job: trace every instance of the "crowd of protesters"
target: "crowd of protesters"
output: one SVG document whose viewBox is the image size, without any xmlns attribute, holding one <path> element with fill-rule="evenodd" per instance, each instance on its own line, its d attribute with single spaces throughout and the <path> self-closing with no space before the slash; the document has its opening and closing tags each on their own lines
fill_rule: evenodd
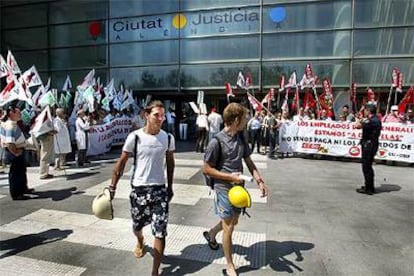
<svg viewBox="0 0 414 276">
<path fill-rule="evenodd" d="M 336 118 L 330 113 L 323 108 L 319 113 L 314 109 L 300 107 L 295 114 L 291 114 L 287 111 L 280 110 L 273 112 L 267 111 L 263 109 L 259 112 L 250 112 L 246 130 L 249 142 L 252 152 L 255 151 L 260 154 L 265 154 L 270 158 L 274 158 L 278 152 L 279 130 L 282 124 L 289 122 L 316 120 L 353 122 L 357 119 L 361 119 L 363 115 L 362 110 L 356 113 L 352 112 L 348 105 L 344 105 L 340 113 Z M 213 107 L 210 114 L 198 114 L 196 123 L 197 133 L 196 152 L 203 152 L 209 140 L 211 140 L 217 130 L 216 126 L 212 126 L 209 117 L 217 114 L 216 108 Z M 400 115 L 398 105 L 392 105 L 389 114 L 382 115 L 379 111 L 377 115 L 383 122 L 392 122 L 410 124 L 414 124 L 414 113 L 412 109 L 408 109 L 406 113 Z M 288 154 L 279 152 L 280 156 L 283 157 Z"/>
</svg>

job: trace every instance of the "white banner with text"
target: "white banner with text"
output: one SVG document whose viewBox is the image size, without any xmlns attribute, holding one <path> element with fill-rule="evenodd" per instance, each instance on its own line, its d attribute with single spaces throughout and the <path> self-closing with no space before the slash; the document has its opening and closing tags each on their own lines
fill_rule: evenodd
<svg viewBox="0 0 414 276">
<path fill-rule="evenodd" d="M 123 145 L 127 137 L 131 130 L 132 123 L 130 118 L 123 117 L 117 118 L 108 123 L 99 125 L 95 125 L 90 129 L 88 139 L 89 137 L 89 146 L 87 154 L 90 156 L 102 154 L 110 151 L 112 146 L 119 145 Z"/>
<path fill-rule="evenodd" d="M 295 152 L 313 154 L 318 154 L 356 158 L 361 158 L 361 146 L 359 145 L 362 134 L 361 130 L 355 128 L 355 123 L 328 121 L 301 121 L 299 122 L 291 122 L 283 123 L 280 129 L 279 141 L 280 147 L 280 152 Z M 397 161 L 414 163 L 414 124 L 388 123 L 383 123 L 379 143 L 376 159 Z"/>
</svg>

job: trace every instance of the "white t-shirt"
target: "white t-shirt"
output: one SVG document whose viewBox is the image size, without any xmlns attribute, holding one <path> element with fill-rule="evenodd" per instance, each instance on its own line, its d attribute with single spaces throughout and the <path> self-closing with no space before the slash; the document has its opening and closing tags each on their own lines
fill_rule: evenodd
<svg viewBox="0 0 414 276">
<path fill-rule="evenodd" d="M 219 114 L 215 112 L 212 112 L 208 117 L 208 121 L 210 125 L 210 132 L 214 133 L 218 133 L 220 130 L 221 125 L 223 122 L 222 116 Z"/>
<path fill-rule="evenodd" d="M 175 151 L 175 141 L 173 135 L 170 135 L 170 145 L 168 149 L 168 134 L 162 130 L 156 135 L 151 135 L 144 132 L 144 127 L 130 133 L 127 138 L 123 147 L 123 151 L 130 153 L 134 156 L 135 136 L 138 135 L 139 139 L 137 143 L 137 148 L 136 167 L 133 173 L 132 185 L 136 187 L 139 186 L 146 186 L 165 185 L 165 174 L 164 172 L 166 164 L 166 151 Z"/>
</svg>

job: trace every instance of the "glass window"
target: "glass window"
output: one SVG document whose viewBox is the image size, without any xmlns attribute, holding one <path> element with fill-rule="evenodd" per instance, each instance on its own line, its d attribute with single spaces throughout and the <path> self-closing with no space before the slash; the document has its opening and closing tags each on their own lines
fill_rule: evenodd
<svg viewBox="0 0 414 276">
<path fill-rule="evenodd" d="M 225 0 L 227 1 L 219 0 L 180 0 L 180 6 L 181 10 L 185 10 L 206 9 L 211 9 L 213 6 L 214 8 L 221 7 L 230 7 L 239 6 L 256 5 L 260 3 L 260 0 Z"/>
<path fill-rule="evenodd" d="M 289 0 L 263 0 L 263 3 L 266 4 L 284 3 L 290 2 L 290 3 L 295 1 Z M 298 0 L 295 2 L 308 2 L 306 1 L 312 2 L 319 1 L 317 0 Z"/>
<path fill-rule="evenodd" d="M 43 70 L 47 70 L 48 68 L 48 57 L 47 50 L 43 50 L 41 51 L 28 51 L 22 52 L 12 51 L 17 63 L 22 71 L 24 71 L 28 69 L 33 65 L 35 65 L 38 70 L 38 71 Z M 3 57 L 6 58 L 6 55 Z"/>
<path fill-rule="evenodd" d="M 86 47 L 63 49 L 50 50 L 51 68 L 53 70 L 57 69 L 78 68 L 94 68 L 105 67 L 107 66 L 106 55 L 106 46 L 95 46 L 93 47 Z"/>
<path fill-rule="evenodd" d="M 171 89 L 178 90 L 178 66 L 157 66 L 155 67 L 145 67 L 123 68 L 115 68 L 111 69 L 110 74 L 110 78 L 114 78 L 117 88 L 122 82 L 125 88 L 134 89 L 158 89 L 156 90 L 165 89 Z"/>
<path fill-rule="evenodd" d="M 350 31 L 328 31 L 326 32 L 291 33 L 284 33 L 268 34 L 263 36 L 263 59 L 277 59 L 296 58 L 319 57 L 350 57 Z"/>
<path fill-rule="evenodd" d="M 260 32 L 260 12 L 259 8 L 238 8 L 234 9 L 225 9 L 190 12 L 182 15 L 183 21 L 181 26 L 179 26 L 181 37 L 191 37 L 211 35 L 224 35 L 233 34 L 256 33 Z M 175 23 L 174 26 L 178 26 Z"/>
<path fill-rule="evenodd" d="M 155 14 L 171 12 L 175 12 L 179 10 L 178 0 L 167 0 L 169 1 L 161 0 L 110 0 L 110 18 L 118 17 L 122 17 L 142 15 Z"/>
<path fill-rule="evenodd" d="M 16 50 L 21 50 L 36 49 L 47 48 L 47 30 L 45 26 L 41 28 L 30 28 L 18 30 L 14 30 L 4 31 L 3 35 L 4 43 L 4 47 L 9 49 Z"/>
<path fill-rule="evenodd" d="M 159 64 L 178 63 L 178 40 L 168 40 L 166 41 L 162 41 L 144 42 L 120 44 L 114 44 L 110 46 L 110 58 L 111 66 L 123 66 L 140 65 Z"/>
<path fill-rule="evenodd" d="M 181 50 L 181 61 L 184 62 L 212 61 L 229 60 L 240 60 L 253 59 L 258 60 L 260 57 L 260 46 L 258 34 L 253 36 L 239 37 L 225 37 L 201 39 L 188 39 L 180 41 L 181 45 L 180 52 Z"/>
<path fill-rule="evenodd" d="M 10 28 L 31 27 L 45 25 L 47 25 L 47 4 L 37 4 L 35 5 L 29 5 L 23 6 L 2 8 L 1 13 L 3 28 Z"/>
<path fill-rule="evenodd" d="M 414 1 L 410 0 L 395 0 L 391 1 L 377 0 L 355 0 L 355 26 L 358 27 L 390 26 L 403 25 L 414 25 Z"/>
<path fill-rule="evenodd" d="M 173 17 L 172 13 L 167 15 L 159 15 L 135 17 L 130 18 L 114 19 L 110 20 L 109 25 L 109 36 L 111 42 L 122 42 L 148 40 L 178 38 L 178 29 L 173 26 Z"/>
<path fill-rule="evenodd" d="M 63 23 L 79 21 L 92 20 L 97 20 L 107 18 L 107 1 L 94 0 L 84 1 L 73 0 L 69 1 L 59 1 L 50 3 L 50 14 L 49 19 L 51 24 Z"/>
<path fill-rule="evenodd" d="M 354 37 L 354 56 L 379 55 L 383 55 L 387 56 L 392 55 L 414 55 L 414 28 L 402 28 L 398 29 L 393 28 L 393 29 L 355 30 Z"/>
<path fill-rule="evenodd" d="M 259 63 L 232 63 L 230 64 L 214 64 L 192 65 L 185 65 L 181 67 L 181 86 L 186 88 L 197 87 L 220 87 L 224 90 L 224 84 L 227 82 L 231 83 L 234 87 L 236 85 L 238 73 L 241 71 L 246 75 L 248 71 L 251 73 L 253 81 L 253 85 L 256 86 L 259 84 L 258 75 L 259 77 Z"/>
<path fill-rule="evenodd" d="M 69 70 L 57 71 L 51 72 L 51 79 L 52 87 L 55 87 L 60 91 L 65 81 L 67 76 L 69 75 L 73 86 L 72 91 L 74 93 L 75 88 L 77 84 L 79 84 L 83 82 L 85 76 L 89 73 L 91 69 L 86 69 L 88 70 Z M 95 78 L 100 78 L 100 82 L 104 84 L 105 86 L 107 83 L 107 70 L 101 70 L 95 70 Z"/>
<path fill-rule="evenodd" d="M 263 85 L 277 87 L 279 83 L 280 76 L 284 73 L 286 81 L 295 70 L 297 73 L 297 82 L 300 82 L 304 73 L 304 70 L 307 63 L 311 64 L 314 75 L 318 76 L 319 81 L 318 84 L 321 84 L 322 79 L 328 78 L 333 86 L 344 86 L 348 87 L 350 82 L 349 79 L 349 69 L 350 71 L 349 61 L 345 60 L 332 60 L 322 61 L 316 60 L 318 61 L 295 61 L 273 62 L 267 62 L 263 63 Z"/>
<path fill-rule="evenodd" d="M 60 25 L 50 26 L 50 46 L 53 47 L 79 46 L 80 45 L 93 45 L 102 43 L 106 43 L 107 39 L 106 27 L 104 22 L 91 22 L 89 23 L 84 23 L 65 25 Z"/>
<path fill-rule="evenodd" d="M 414 64 L 411 57 L 408 59 L 401 59 L 395 60 L 391 59 L 383 60 L 362 60 L 354 61 L 353 66 L 353 81 L 357 83 L 358 86 L 384 86 L 389 87 L 391 83 L 392 70 L 396 66 L 403 74 L 403 85 L 406 86 L 414 83 Z"/>
<path fill-rule="evenodd" d="M 304 31 L 302 30 L 326 29 L 351 28 L 351 1 L 326 1 L 326 2 L 290 4 L 265 7 L 263 9 L 263 28 L 264 32 L 276 32 L 296 30 Z"/>
</svg>

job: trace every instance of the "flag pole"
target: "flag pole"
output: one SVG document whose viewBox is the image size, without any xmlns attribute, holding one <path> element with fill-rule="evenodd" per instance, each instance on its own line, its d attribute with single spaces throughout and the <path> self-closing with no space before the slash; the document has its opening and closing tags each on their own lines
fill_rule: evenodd
<svg viewBox="0 0 414 276">
<path fill-rule="evenodd" d="M 247 91 L 247 95 L 252 97 L 253 98 L 259 103 L 260 103 L 260 104 L 264 110 L 271 114 L 272 117 L 276 117 L 270 112 L 271 111 L 267 108 L 251 94 L 248 92 Z"/>
<path fill-rule="evenodd" d="M 390 113 L 389 112 L 390 105 L 391 101 L 391 97 L 392 93 L 393 85 L 391 85 L 388 98 L 386 110 L 386 114 Z"/>
<path fill-rule="evenodd" d="M 318 114 L 317 117 L 319 120 L 320 116 L 320 105 L 319 98 L 317 94 L 316 87 L 316 85 L 312 87 L 312 91 L 313 90 L 316 101 L 317 105 L 316 103 L 317 113 Z"/>
<path fill-rule="evenodd" d="M 394 105 L 397 105 L 397 95 L 398 93 L 396 88 L 394 96 Z"/>
</svg>

